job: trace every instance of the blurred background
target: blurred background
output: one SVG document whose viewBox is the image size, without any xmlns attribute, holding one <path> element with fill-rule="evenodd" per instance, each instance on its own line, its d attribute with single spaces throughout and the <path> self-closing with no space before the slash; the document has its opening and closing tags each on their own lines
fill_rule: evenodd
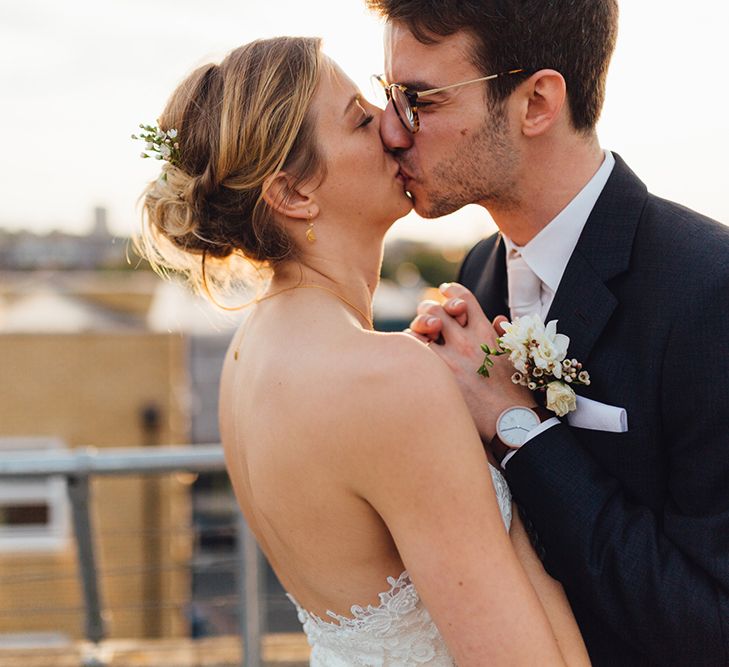
<svg viewBox="0 0 729 667">
<path fill-rule="evenodd" d="M 146 182 L 157 177 L 158 163 L 139 159 L 140 145 L 129 138 L 140 122 L 154 123 L 174 87 L 192 69 L 251 39 L 282 34 L 322 35 L 326 50 L 368 95 L 370 74 L 382 71 L 382 25 L 365 11 L 362 1 L 226 0 L 2 0 L 0 9 L 0 461 L 21 457 L 43 462 L 93 446 L 97 451 L 217 443 L 217 381 L 226 346 L 241 315 L 222 314 L 175 283 L 166 283 L 138 264 L 127 241 L 140 225 L 136 200 Z M 188 466 L 156 476 L 143 471 L 91 476 L 88 499 L 73 501 L 74 474 L 0 475 L 0 665 L 126 664 L 165 665 L 240 664 L 237 643 L 228 641 L 239 631 L 240 526 L 222 463 L 198 470 Z M 729 5 L 712 0 L 651 0 L 621 3 L 620 33 L 599 132 L 603 145 L 619 153 L 654 192 L 722 221 L 729 222 L 729 155 L 726 27 L 729 23 Z M 376 323 L 381 330 L 403 329 L 428 288 L 454 278 L 466 249 L 496 228 L 484 209 L 468 207 L 443 219 L 426 222 L 413 213 L 395 224 L 388 236 L 382 284 L 375 299 Z M 270 637 L 267 658 L 273 664 L 301 664 L 307 654 L 295 615 L 271 571 L 262 565 L 263 626 Z M 89 639 L 88 576 L 75 508 L 84 506 L 90 526 L 107 652 L 84 652 L 82 640 Z M 219 644 L 182 644 L 185 638 Z"/>
</svg>

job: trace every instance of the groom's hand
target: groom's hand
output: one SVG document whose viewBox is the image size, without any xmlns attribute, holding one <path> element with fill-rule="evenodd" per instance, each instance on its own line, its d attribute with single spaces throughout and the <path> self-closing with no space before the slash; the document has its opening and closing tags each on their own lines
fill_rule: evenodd
<svg viewBox="0 0 729 667">
<path fill-rule="evenodd" d="M 466 302 L 457 297 L 448 299 L 442 303 L 432 300 L 424 300 L 418 304 L 416 317 L 411 321 L 410 327 L 405 331 L 423 342 L 428 343 L 433 342 L 442 344 L 442 320 L 439 316 L 442 310 L 462 326 L 466 326 L 468 319 Z M 444 289 L 449 284 L 445 284 L 440 286 L 442 294 Z"/>
<path fill-rule="evenodd" d="M 434 342 L 442 344 L 442 321 L 438 316 L 438 305 L 442 306 L 442 310 L 462 326 L 466 326 L 468 322 L 468 309 L 466 301 L 458 296 L 446 299 L 442 304 L 432 300 L 423 300 L 417 307 L 417 315 L 411 322 L 406 332 L 426 343 Z M 504 331 L 501 325 L 509 320 L 505 315 L 497 315 L 492 322 L 498 336 L 504 335 Z M 467 289 L 456 283 L 445 283 L 440 286 L 441 291 L 446 297 L 450 288 L 454 286 L 452 291 L 458 292 L 459 287 L 470 294 Z"/>
<path fill-rule="evenodd" d="M 492 324 L 484 314 L 472 293 L 460 284 L 452 283 L 441 286 L 441 291 L 448 300 L 442 305 L 432 301 L 422 302 L 418 308 L 418 314 L 411 324 L 412 332 L 426 342 L 440 343 L 429 347 L 449 366 L 457 381 L 481 436 L 489 442 L 494 436 L 496 419 L 503 410 L 514 405 L 534 405 L 534 398 L 527 389 L 510 381 L 514 370 L 506 356 L 493 358 L 494 366 L 490 368 L 490 377 L 484 378 L 476 372 L 485 358 L 480 344 L 486 343 L 492 348 L 496 347 L 496 338 L 504 332 L 500 326 L 507 319 L 502 316 L 497 317 Z"/>
</svg>

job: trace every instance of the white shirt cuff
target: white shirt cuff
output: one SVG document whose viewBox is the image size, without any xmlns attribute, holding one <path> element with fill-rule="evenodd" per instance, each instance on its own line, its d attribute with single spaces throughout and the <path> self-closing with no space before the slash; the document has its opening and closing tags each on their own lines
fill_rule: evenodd
<svg viewBox="0 0 729 667">
<path fill-rule="evenodd" d="M 552 417 L 542 422 L 527 433 L 525 440 L 521 447 L 513 450 L 506 454 L 501 462 L 501 467 L 505 469 L 507 462 L 529 441 L 550 428 L 561 423 L 557 417 Z"/>
</svg>

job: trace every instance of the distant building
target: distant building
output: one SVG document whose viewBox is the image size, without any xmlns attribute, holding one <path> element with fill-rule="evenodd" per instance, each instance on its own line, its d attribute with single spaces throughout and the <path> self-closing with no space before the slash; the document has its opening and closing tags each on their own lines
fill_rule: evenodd
<svg viewBox="0 0 729 667">
<path fill-rule="evenodd" d="M 240 318 L 224 316 L 177 284 L 164 282 L 149 271 L 101 272 L 69 271 L 10 272 L 0 273 L 0 451 L 31 448 L 42 457 L 44 448 L 64 446 L 130 446 L 217 441 L 217 383 L 223 351 Z M 174 637 L 236 631 L 236 605 L 219 603 L 235 586 L 234 570 L 208 567 L 223 557 L 233 561 L 235 503 L 224 473 L 200 489 L 191 475 L 98 477 L 94 482 L 92 514 L 98 534 L 100 584 L 110 637 Z M 21 636 L 39 642 L 80 638 L 83 633 L 83 603 L 64 487 L 40 481 L 6 484 L 0 491 L 0 646 Z M 149 430 L 150 415 L 156 415 L 157 428 Z M 286 629 L 294 629 L 295 615 L 289 610 L 292 622 Z"/>
<path fill-rule="evenodd" d="M 177 335 L 128 330 L 115 332 L 108 330 L 71 333 L 7 333 L 0 336 L 0 450 L 30 449 L 42 457 L 44 448 L 88 446 L 102 447 L 184 443 L 188 441 L 186 342 Z M 92 511 L 98 555 L 101 593 L 110 637 L 188 636 L 189 624 L 186 612 L 192 595 L 189 565 L 193 547 L 190 481 L 179 475 L 100 477 L 92 479 Z M 0 505 L 0 635 L 47 635 L 50 631 L 69 639 L 83 638 L 83 607 L 74 540 L 70 528 L 62 481 L 20 480 L 2 486 Z"/>
<path fill-rule="evenodd" d="M 106 208 L 96 207 L 91 232 L 85 235 L 79 235 L 56 231 L 45 234 L 35 234 L 27 231 L 11 232 L 0 230 L 0 270 L 86 270 L 118 268 L 126 264 L 127 239 L 114 237 L 108 229 Z"/>
</svg>

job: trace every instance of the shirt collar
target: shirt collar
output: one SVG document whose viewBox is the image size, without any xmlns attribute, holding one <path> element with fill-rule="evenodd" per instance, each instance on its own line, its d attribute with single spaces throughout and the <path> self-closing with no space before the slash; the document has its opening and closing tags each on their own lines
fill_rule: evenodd
<svg viewBox="0 0 729 667">
<path fill-rule="evenodd" d="M 513 249 L 519 252 L 531 269 L 552 292 L 556 293 L 563 274 L 589 216 L 609 177 L 615 164 L 615 159 L 610 151 L 604 151 L 604 159 L 600 167 L 591 179 L 564 209 L 526 245 L 522 247 L 517 246 L 504 235 L 508 263 L 509 252 Z"/>
</svg>

